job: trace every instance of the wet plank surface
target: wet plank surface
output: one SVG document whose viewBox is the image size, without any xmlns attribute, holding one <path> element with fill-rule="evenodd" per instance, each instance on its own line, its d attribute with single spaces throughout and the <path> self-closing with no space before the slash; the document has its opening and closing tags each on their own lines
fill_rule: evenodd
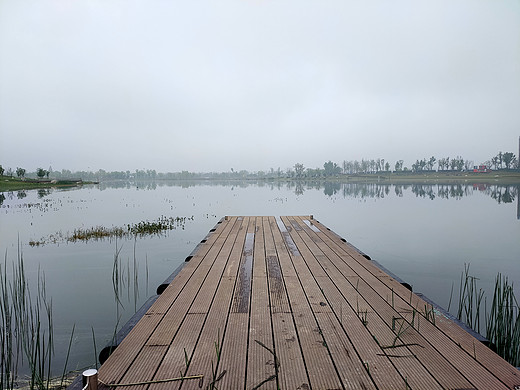
<svg viewBox="0 0 520 390">
<path fill-rule="evenodd" d="M 312 217 L 228 217 L 222 219 L 167 288 L 99 370 L 100 388 L 109 388 L 109 384 L 130 385 L 126 389 L 366 389 L 520 389 L 520 373 L 457 325 L 381 270 L 344 240 Z"/>
</svg>

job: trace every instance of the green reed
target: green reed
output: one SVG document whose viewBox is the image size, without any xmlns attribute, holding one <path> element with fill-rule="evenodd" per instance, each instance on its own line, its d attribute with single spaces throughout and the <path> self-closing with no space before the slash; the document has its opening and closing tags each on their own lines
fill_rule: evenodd
<svg viewBox="0 0 520 390">
<path fill-rule="evenodd" d="M 508 278 L 503 276 L 499 273 L 496 278 L 492 304 L 489 313 L 486 313 L 486 336 L 489 341 L 495 345 L 498 354 L 515 366 L 520 366 L 520 324 L 519 305 L 514 292 L 513 285 L 509 283 Z"/>
<path fill-rule="evenodd" d="M 0 265 L 0 377 L 0 390 L 14 388 L 20 384 L 20 373 L 29 374 L 27 386 L 31 389 L 48 389 L 51 385 L 52 374 L 51 369 L 54 352 L 54 334 L 52 308 L 52 299 L 47 298 L 45 279 L 45 275 L 38 269 L 36 286 L 32 286 L 26 276 L 22 251 L 18 244 L 18 255 L 15 262 L 13 262 L 10 277 L 8 277 L 8 262 L 6 253 L 4 259 L 4 263 Z M 69 343 L 68 357 L 70 351 L 71 343 Z M 67 357 L 64 370 L 66 372 Z"/>
<path fill-rule="evenodd" d="M 513 283 L 510 283 L 508 279 L 499 273 L 495 280 L 495 284 L 491 307 L 488 313 L 486 300 L 484 298 L 484 316 L 486 327 L 485 336 L 496 349 L 497 353 L 511 364 L 515 366 L 520 366 L 520 318 L 519 314 L 520 308 L 519 304 L 514 292 Z M 459 320 L 463 321 L 474 330 L 481 334 L 480 319 L 482 313 L 481 309 L 484 295 L 484 291 L 477 286 L 477 278 L 469 274 L 469 265 L 465 265 L 465 269 L 461 276 L 461 285 L 459 291 L 459 304 L 457 315 Z"/>
<path fill-rule="evenodd" d="M 461 281 L 459 291 L 459 305 L 457 315 L 458 319 L 465 322 L 470 327 L 480 333 L 480 323 L 481 313 L 480 309 L 482 304 L 482 300 L 484 296 L 484 291 L 478 288 L 477 284 L 478 278 L 475 277 L 469 274 L 469 264 L 465 264 L 465 268 L 461 276 Z"/>
</svg>

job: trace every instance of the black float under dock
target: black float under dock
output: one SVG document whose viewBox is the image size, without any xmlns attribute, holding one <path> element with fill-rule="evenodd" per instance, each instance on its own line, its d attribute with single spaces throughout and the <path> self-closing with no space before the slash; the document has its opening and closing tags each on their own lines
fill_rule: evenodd
<svg viewBox="0 0 520 390">
<path fill-rule="evenodd" d="M 520 389 L 520 373 L 455 322 L 383 271 L 372 261 L 312 217 L 225 217 L 196 249 L 183 268 L 99 369 L 99 388 L 127 385 L 123 389 L 370 389 L 481 389 L 485 390 Z"/>
</svg>

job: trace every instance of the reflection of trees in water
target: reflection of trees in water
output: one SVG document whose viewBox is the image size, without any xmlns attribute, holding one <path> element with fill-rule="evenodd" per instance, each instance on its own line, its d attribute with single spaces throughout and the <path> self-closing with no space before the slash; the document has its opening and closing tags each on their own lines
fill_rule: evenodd
<svg viewBox="0 0 520 390">
<path fill-rule="evenodd" d="M 325 182 L 324 185 L 324 194 L 328 196 L 332 196 L 338 193 L 341 189 L 341 183 L 335 182 Z"/>
<path fill-rule="evenodd" d="M 502 203 L 511 203 L 515 201 L 513 200 L 518 199 L 520 186 L 515 186 L 511 185 L 505 186 L 500 186 L 496 185 L 494 186 L 490 186 L 490 188 L 486 189 L 486 193 L 492 198 L 496 200 L 499 204 Z"/>
<path fill-rule="evenodd" d="M 302 182 L 297 182 L 295 186 L 295 190 L 294 191 L 297 196 L 302 195 L 303 195 L 304 191 L 303 184 Z"/>
<path fill-rule="evenodd" d="M 499 203 L 512 203 L 519 197 L 520 185 L 488 184 L 462 184 L 458 183 L 450 184 L 426 184 L 422 183 L 402 184 L 360 183 L 322 182 L 318 182 L 316 188 L 319 189 L 323 188 L 325 195 L 331 196 L 341 191 L 344 198 L 383 198 L 392 192 L 398 197 L 403 197 L 404 193 L 409 191 L 417 197 L 433 200 L 437 198 L 444 199 L 460 199 L 473 194 L 477 191 L 486 194 Z"/>
<path fill-rule="evenodd" d="M 391 185 L 387 184 L 369 183 L 343 183 L 343 197 L 366 198 L 383 198 L 389 194 Z"/>
<path fill-rule="evenodd" d="M 322 191 L 325 195 L 330 197 L 340 193 L 343 197 L 362 198 L 385 198 L 393 192 L 397 197 L 403 197 L 405 193 L 410 192 L 417 197 L 433 200 L 437 198 L 444 199 L 460 199 L 478 192 L 486 194 L 499 203 L 511 203 L 518 199 L 520 186 L 516 184 L 462 184 L 458 183 L 438 184 L 416 183 L 397 184 L 381 183 L 357 183 L 336 181 L 304 180 L 283 181 L 277 180 L 158 180 L 154 181 L 125 181 L 103 182 L 99 184 L 99 189 L 114 188 L 129 188 L 136 187 L 140 189 L 153 190 L 158 187 L 169 186 L 187 188 L 201 186 L 209 186 L 242 188 L 253 187 L 268 188 L 272 190 L 280 190 L 287 189 L 299 196 L 304 194 L 306 190 L 315 190 Z M 18 197 L 24 195 L 18 193 Z"/>
<path fill-rule="evenodd" d="M 47 196 L 51 193 L 51 190 L 49 189 L 39 189 L 37 192 L 39 200 Z"/>
</svg>

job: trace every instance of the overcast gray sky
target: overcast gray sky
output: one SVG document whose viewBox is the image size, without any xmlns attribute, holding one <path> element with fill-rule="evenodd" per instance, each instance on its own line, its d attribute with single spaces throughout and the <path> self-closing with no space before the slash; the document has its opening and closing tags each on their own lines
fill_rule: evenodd
<svg viewBox="0 0 520 390">
<path fill-rule="evenodd" d="M 116 170 L 155 169 L 159 171 L 209 171 L 286 169 L 298 162 L 316 168 L 329 159 L 336 162 L 366 158 L 384 158 L 392 164 L 398 159 L 405 159 L 405 167 L 424 157 L 462 156 L 479 164 L 503 150 L 517 153 L 520 133 L 520 0 L 267 0 L 214 1 L 140 0 L 0 0 L 0 164 L 14 169 L 19 166 L 33 172 L 37 167 L 78 170 Z"/>
</svg>

